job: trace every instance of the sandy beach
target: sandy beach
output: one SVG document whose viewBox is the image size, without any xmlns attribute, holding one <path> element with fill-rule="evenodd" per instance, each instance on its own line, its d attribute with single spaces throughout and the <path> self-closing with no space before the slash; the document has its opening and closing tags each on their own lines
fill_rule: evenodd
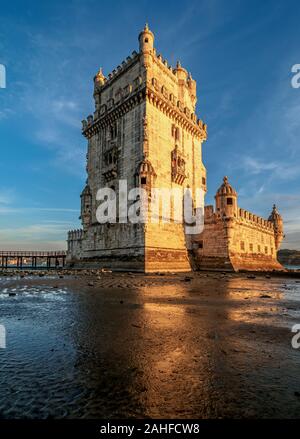
<svg viewBox="0 0 300 439">
<path fill-rule="evenodd" d="M 300 322 L 300 279 L 260 275 L 209 273 L 151 275 L 112 273 L 76 274 L 53 273 L 46 276 L 1 276 L 0 281 L 0 324 L 5 325 L 7 333 L 7 348 L 0 350 L 0 418 L 173 418 L 295 418 L 300 417 L 300 351 L 291 347 L 292 326 Z"/>
</svg>

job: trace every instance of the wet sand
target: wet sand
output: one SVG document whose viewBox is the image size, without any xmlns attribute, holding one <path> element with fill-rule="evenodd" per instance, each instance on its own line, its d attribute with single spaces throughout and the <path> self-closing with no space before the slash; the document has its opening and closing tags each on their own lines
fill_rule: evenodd
<svg viewBox="0 0 300 439">
<path fill-rule="evenodd" d="M 89 276 L 59 276 L 54 273 L 50 276 L 0 277 L 0 323 L 7 327 L 7 349 L 0 349 L 0 418 L 162 418 L 300 418 L 300 350 L 291 348 L 292 326 L 300 322 L 300 281 L 294 278 L 257 276 L 253 279 L 241 274 L 200 273 L 157 276 L 153 275 L 100 273 Z"/>
</svg>

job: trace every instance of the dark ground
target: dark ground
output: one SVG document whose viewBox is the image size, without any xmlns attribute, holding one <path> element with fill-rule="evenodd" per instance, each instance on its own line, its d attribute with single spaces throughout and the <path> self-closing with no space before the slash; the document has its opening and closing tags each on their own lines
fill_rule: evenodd
<svg viewBox="0 0 300 439">
<path fill-rule="evenodd" d="M 7 349 L 0 349 L 0 418 L 123 418 L 127 417 L 204 418 L 244 417 L 249 418 L 300 418 L 300 350 L 291 348 L 292 326 L 300 322 L 300 280 L 282 277 L 267 278 L 263 275 L 250 280 L 246 275 L 207 273 L 188 275 L 149 275 L 104 273 L 91 276 L 66 276 L 59 278 L 56 274 L 44 277 L 0 277 L 0 323 L 7 327 Z"/>
</svg>

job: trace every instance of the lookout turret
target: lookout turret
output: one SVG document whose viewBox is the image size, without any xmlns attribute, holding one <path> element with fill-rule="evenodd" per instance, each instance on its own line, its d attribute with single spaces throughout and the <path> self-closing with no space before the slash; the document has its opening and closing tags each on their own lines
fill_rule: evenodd
<svg viewBox="0 0 300 439">
<path fill-rule="evenodd" d="M 272 222 L 274 227 L 275 239 L 276 250 L 278 250 L 282 241 L 284 237 L 283 228 L 283 222 L 282 218 L 277 209 L 276 205 L 274 203 L 273 208 L 271 214 L 268 219 L 268 220 Z"/>
<path fill-rule="evenodd" d="M 217 191 L 215 198 L 216 202 L 216 209 L 217 213 L 227 217 L 236 217 L 237 211 L 237 193 L 233 187 L 229 184 L 228 177 L 224 176 L 222 184 Z"/>
<path fill-rule="evenodd" d="M 147 23 L 146 23 L 143 30 L 142 31 L 139 35 L 139 42 L 140 52 L 143 53 L 148 53 L 153 51 L 154 45 L 154 35 L 150 29 L 149 28 Z"/>
</svg>

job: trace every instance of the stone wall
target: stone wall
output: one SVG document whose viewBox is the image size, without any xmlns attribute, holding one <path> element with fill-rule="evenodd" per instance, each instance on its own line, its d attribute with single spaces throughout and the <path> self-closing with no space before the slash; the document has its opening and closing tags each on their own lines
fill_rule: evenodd
<svg viewBox="0 0 300 439">
<path fill-rule="evenodd" d="M 272 223 L 249 212 L 242 209 L 238 209 L 239 217 L 228 218 L 214 212 L 213 206 L 206 206 L 206 210 L 204 231 L 195 240 L 195 246 L 194 251 L 196 258 L 198 268 L 203 269 L 225 269 L 238 271 L 244 270 L 267 271 L 284 269 L 277 260 L 274 232 Z"/>
</svg>

